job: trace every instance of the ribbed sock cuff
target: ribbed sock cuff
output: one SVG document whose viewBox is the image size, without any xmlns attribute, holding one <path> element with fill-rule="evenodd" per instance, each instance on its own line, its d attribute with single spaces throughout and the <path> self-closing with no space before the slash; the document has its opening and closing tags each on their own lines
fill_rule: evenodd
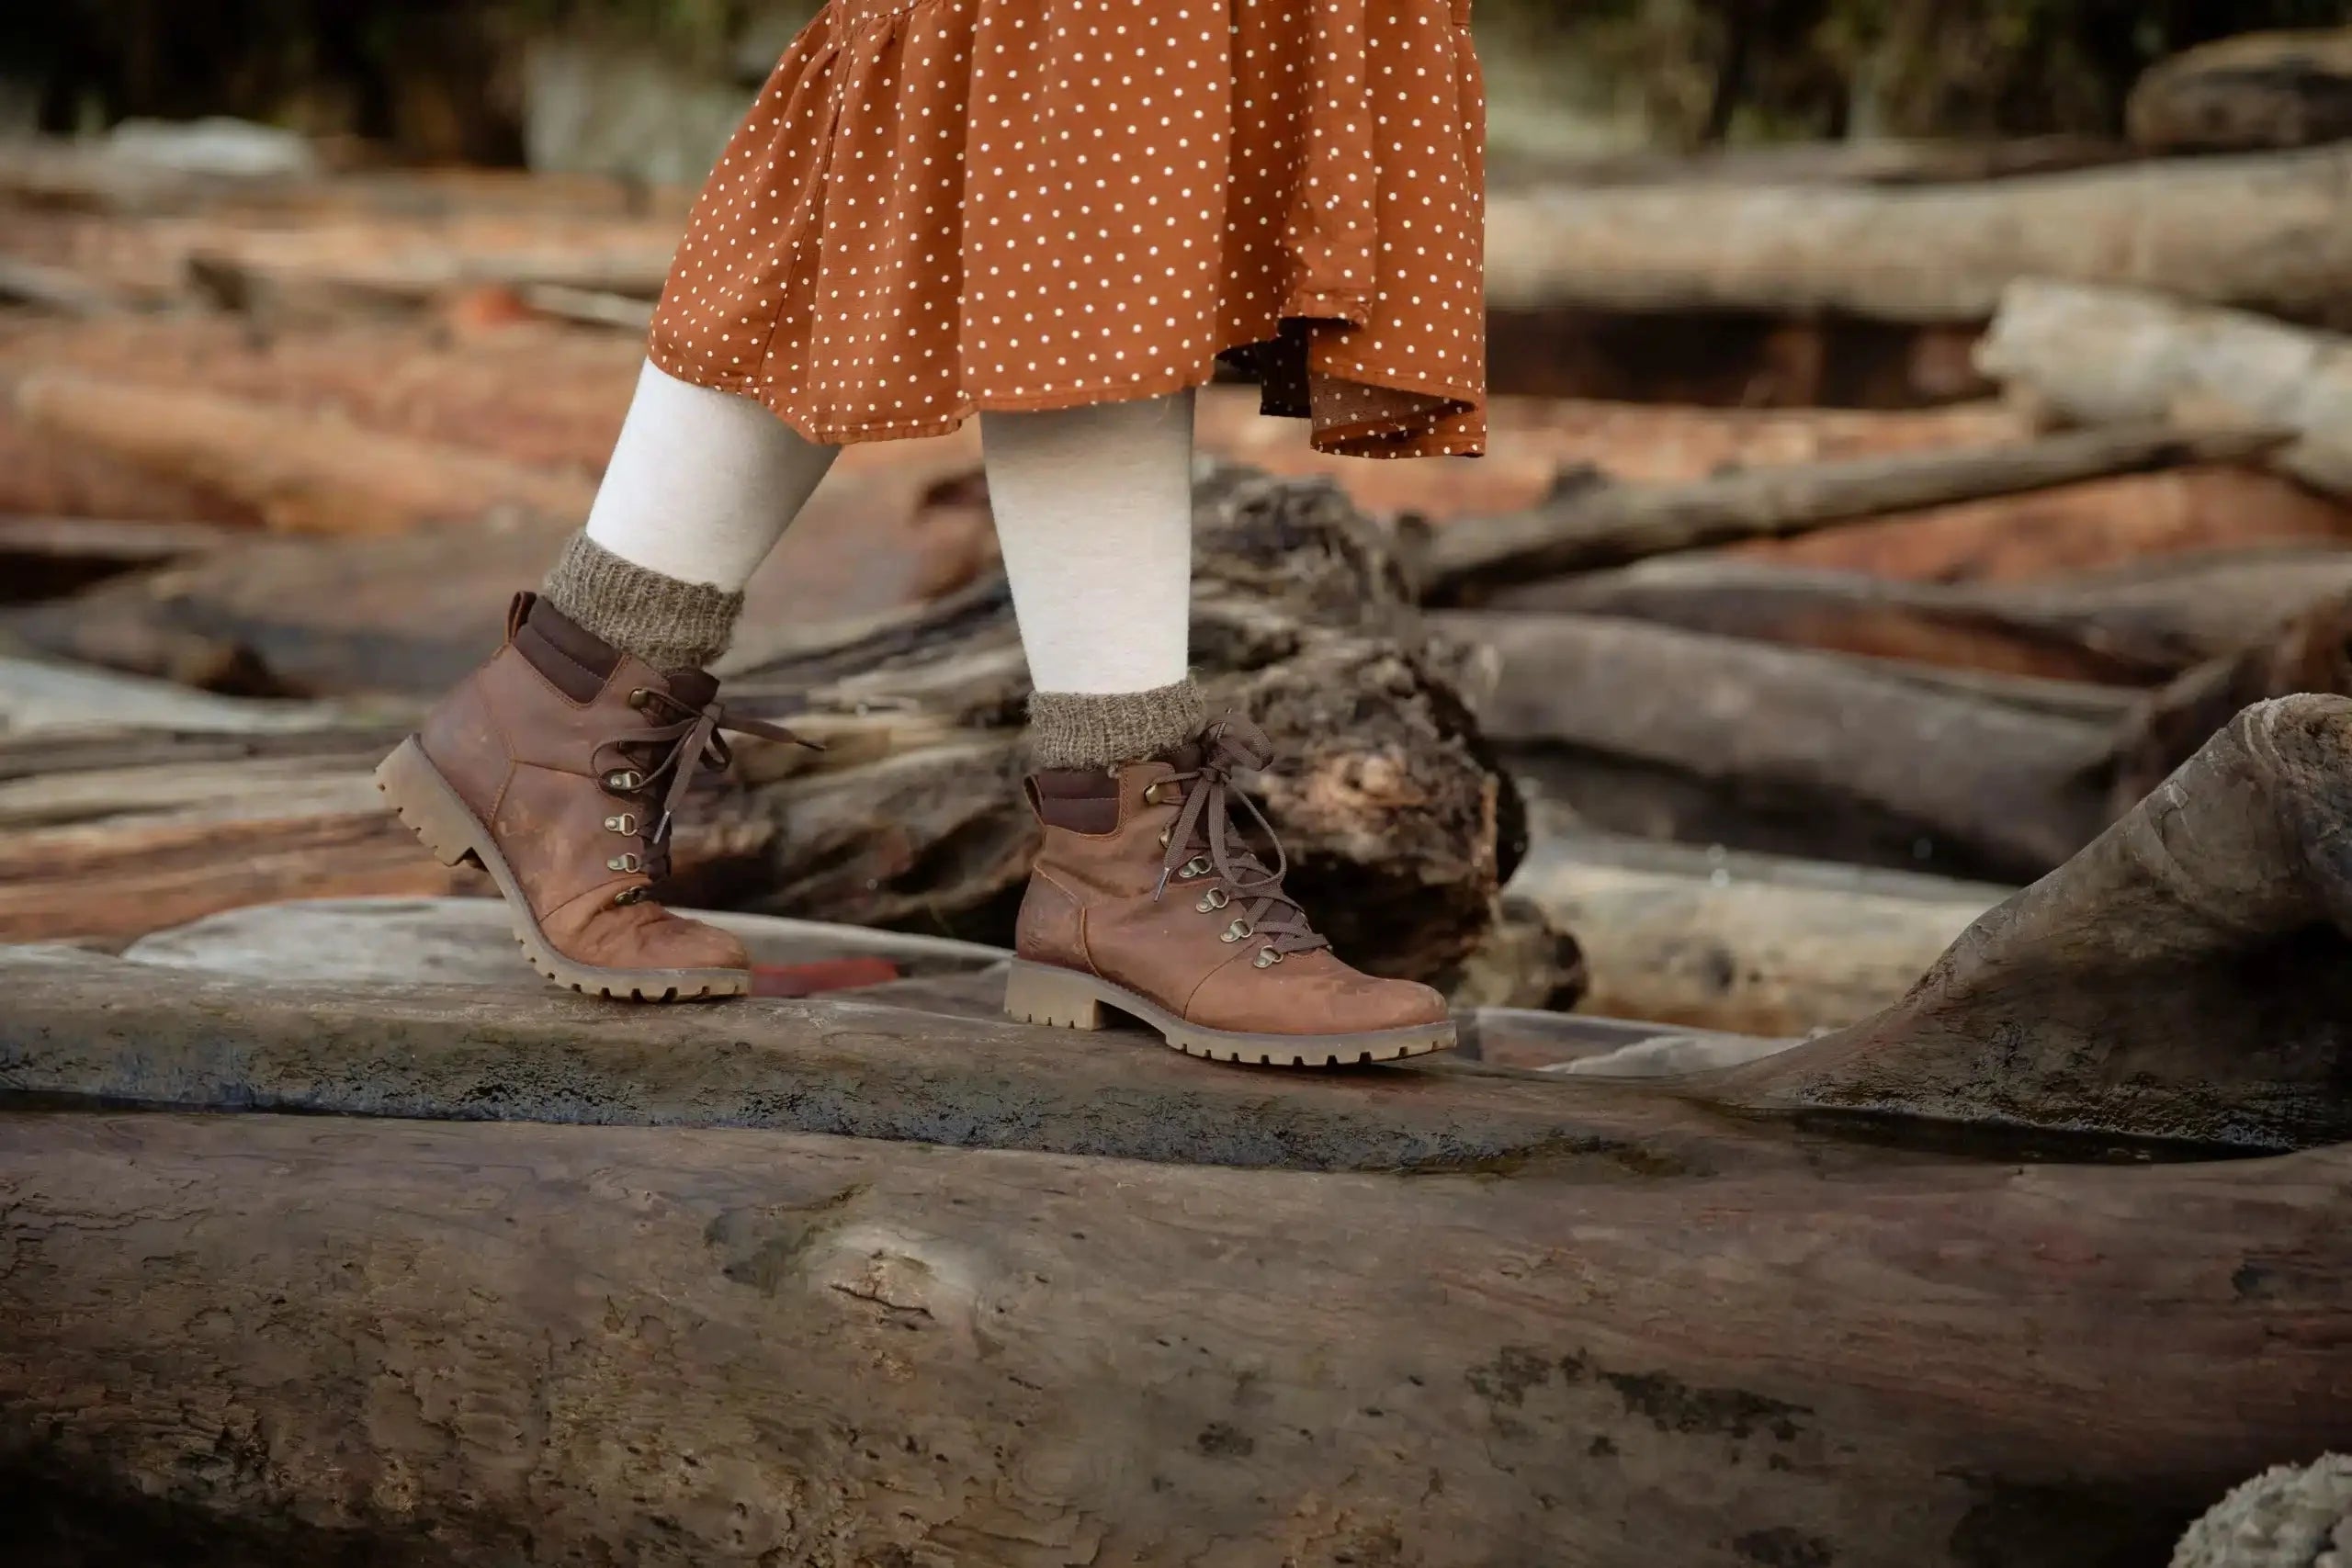
<svg viewBox="0 0 2352 1568">
<path fill-rule="evenodd" d="M 594 543 L 584 533 L 572 536 L 549 573 L 543 591 L 555 608 L 587 631 L 662 671 L 706 668 L 726 650 L 744 602 L 744 594 L 674 579 L 637 565 Z"/>
<path fill-rule="evenodd" d="M 1155 757 L 1196 739 L 1206 726 L 1205 702 L 1197 685 L 1190 678 L 1171 685 L 1136 693 L 1105 694 L 1037 692 L 1029 699 L 1031 764 L 1039 771 L 1104 767 Z"/>
</svg>

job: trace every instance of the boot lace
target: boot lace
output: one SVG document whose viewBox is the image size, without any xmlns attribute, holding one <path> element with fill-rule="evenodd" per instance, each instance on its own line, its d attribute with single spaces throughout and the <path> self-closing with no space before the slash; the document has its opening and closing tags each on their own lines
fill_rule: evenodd
<svg viewBox="0 0 2352 1568">
<path fill-rule="evenodd" d="M 732 761 L 732 751 L 721 732 L 747 735 L 820 750 L 825 748 L 780 725 L 731 713 L 717 700 L 697 706 L 655 686 L 631 692 L 630 705 L 652 717 L 652 724 L 599 742 L 591 757 L 605 793 L 628 801 L 659 801 L 660 816 L 648 828 L 631 813 L 606 818 L 607 829 L 641 839 L 645 851 L 641 857 L 619 856 L 606 863 L 613 870 L 641 870 L 657 881 L 670 871 L 670 841 L 676 815 L 695 780 L 705 769 L 722 773 Z M 622 863 L 635 857 L 637 865 Z"/>
<path fill-rule="evenodd" d="M 1200 906 L 1205 910 L 1240 904 L 1226 940 L 1266 939 L 1257 966 L 1267 967 L 1290 953 L 1327 948 L 1329 941 L 1314 931 L 1302 905 L 1281 886 L 1288 861 L 1270 821 L 1249 794 L 1233 782 L 1235 773 L 1262 770 L 1272 759 L 1272 745 L 1261 730 L 1245 719 L 1228 716 L 1203 738 L 1200 764 L 1165 780 L 1182 788 L 1182 805 L 1168 835 L 1166 855 L 1153 898 L 1160 898 L 1172 877 L 1188 881 L 1214 873 L 1231 892 L 1213 888 Z M 1270 868 L 1235 831 L 1230 813 L 1236 803 L 1246 809 L 1262 833 L 1275 862 Z"/>
</svg>

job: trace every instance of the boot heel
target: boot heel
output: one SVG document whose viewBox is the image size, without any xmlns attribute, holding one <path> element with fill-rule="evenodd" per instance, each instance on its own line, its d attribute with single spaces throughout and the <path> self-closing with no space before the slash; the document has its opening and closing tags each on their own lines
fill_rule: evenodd
<svg viewBox="0 0 2352 1568">
<path fill-rule="evenodd" d="M 1084 976 L 1048 965 L 1014 961 L 1007 978 L 1005 1010 L 1012 1018 L 1033 1023 L 1090 1031 L 1102 1028 L 1102 1006 Z"/>
<path fill-rule="evenodd" d="M 474 844 L 481 830 L 478 823 L 424 754 L 415 737 L 402 742 L 376 770 L 376 781 L 388 804 L 440 863 L 453 867 L 469 860 L 481 864 Z"/>
</svg>

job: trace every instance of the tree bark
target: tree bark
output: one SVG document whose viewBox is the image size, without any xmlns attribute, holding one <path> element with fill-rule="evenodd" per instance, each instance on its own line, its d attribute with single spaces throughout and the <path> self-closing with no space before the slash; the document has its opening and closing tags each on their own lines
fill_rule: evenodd
<svg viewBox="0 0 2352 1568">
<path fill-rule="evenodd" d="M 2288 440 L 2285 431 L 2243 428 L 2188 434 L 2160 423 L 2067 433 L 2012 447 L 1915 454 L 1737 473 L 1677 486 L 1576 486 L 1528 513 L 1456 521 L 1435 534 L 1426 567 L 1426 592 L 1432 599 L 1459 602 L 1493 586 L 1551 574 L 1588 570 L 1739 540 L 1795 536 L 1836 524 L 1961 501 L 2034 491 L 2102 475 L 2256 456 Z"/>
<path fill-rule="evenodd" d="M 1744 310 L 1794 313 L 1838 311 L 1905 321 L 1978 322 L 1992 314 L 2004 287 L 2024 276 L 2136 287 L 2308 319 L 2341 310 L 2352 263 L 2352 151 L 2333 147 L 2304 152 L 2138 164 L 1975 185 L 1899 189 L 1670 184 L 1643 188 L 1566 188 L 1497 197 L 1489 212 L 1487 286 L 1491 304 L 1505 310 L 1570 307 L 1649 311 Z"/>
<path fill-rule="evenodd" d="M 984 1568 L 1079 1562 L 1532 1562 L 2116 1568 L 2157 1560 L 2188 1518 L 2246 1472 L 2347 1441 L 2346 1160 L 2335 1150 L 2270 1162 L 2143 1168 L 1890 1164 L 1864 1183 L 1844 1160 L 1724 1181 L 1650 1174 L 1598 1185 L 1530 1172 L 1499 1179 L 1223 1170 L 756 1133 L 19 1113 L 1 1120 L 0 1461 L 17 1529 L 73 1563 L 245 1563 L 281 1556 L 380 1563 L 850 1564 L 935 1560 Z"/>
<path fill-rule="evenodd" d="M 1998 313 L 1976 354 L 1982 370 L 2062 419 L 2094 424 L 2165 418 L 2182 412 L 2202 419 L 2218 415 L 2291 428 L 2300 437 L 2277 456 L 2288 473 L 2331 494 L 2352 497 L 2352 341 L 2243 312 L 2194 304 L 2130 289 L 2025 279 L 2004 290 Z"/>
</svg>

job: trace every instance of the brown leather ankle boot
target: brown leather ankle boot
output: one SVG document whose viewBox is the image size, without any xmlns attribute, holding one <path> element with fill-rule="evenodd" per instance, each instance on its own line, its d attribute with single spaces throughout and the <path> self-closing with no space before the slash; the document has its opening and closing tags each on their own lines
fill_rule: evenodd
<svg viewBox="0 0 2352 1568">
<path fill-rule="evenodd" d="M 1227 810 L 1238 800 L 1265 827 L 1263 815 L 1230 781 L 1235 771 L 1263 767 L 1269 745 L 1254 727 L 1228 717 L 1196 744 L 1159 759 L 1101 771 L 1042 773 L 1029 779 L 1029 797 L 1046 832 L 1017 923 L 1017 954 L 1007 987 L 1007 1012 L 1027 1021 L 1096 1030 L 1106 1006 L 1148 1023 L 1176 1050 L 1218 1059 L 1285 1066 L 1347 1065 L 1411 1056 L 1453 1047 L 1455 1034 L 1442 996 L 1424 985 L 1370 977 L 1340 961 L 1281 885 L 1285 867 L 1277 846 L 1271 869 L 1237 839 Z"/>
<path fill-rule="evenodd" d="M 587 993 L 654 1001 L 739 995 L 751 988 L 746 952 L 731 934 L 674 915 L 648 898 L 649 885 L 666 873 L 672 816 L 698 769 L 728 762 L 720 728 L 798 741 L 782 728 L 728 716 L 716 702 L 717 680 L 700 671 L 659 671 L 586 632 L 532 593 L 518 594 L 511 606 L 505 645 L 431 711 L 423 728 L 379 765 L 376 779 L 391 807 L 444 864 L 470 861 L 489 872 L 507 901 L 524 953 L 547 978 Z"/>
</svg>

